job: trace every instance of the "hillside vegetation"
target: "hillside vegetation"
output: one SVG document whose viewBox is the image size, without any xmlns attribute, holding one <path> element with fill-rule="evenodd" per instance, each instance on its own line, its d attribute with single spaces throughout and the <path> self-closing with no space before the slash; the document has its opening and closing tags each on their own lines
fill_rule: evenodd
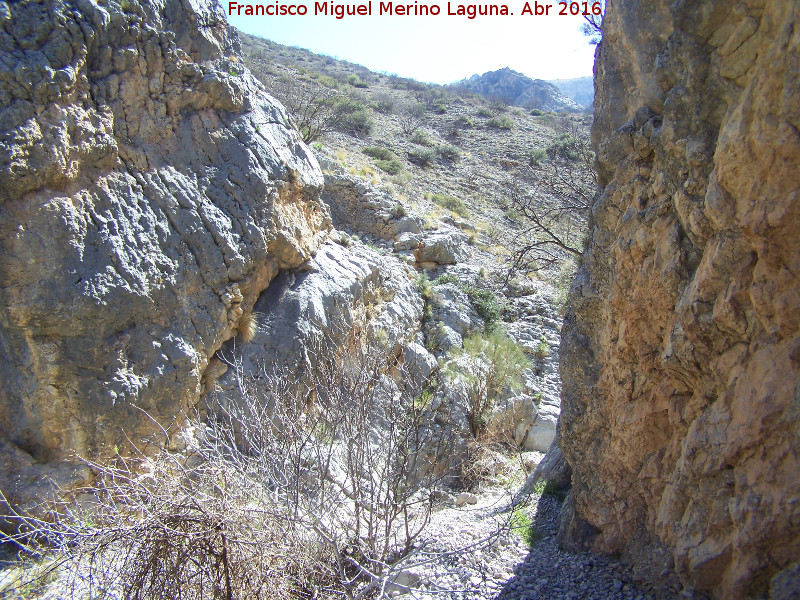
<svg viewBox="0 0 800 600">
<path fill-rule="evenodd" d="M 375 73 L 363 67 L 240 33 L 245 64 L 294 115 L 296 124 L 315 151 L 324 170 L 343 169 L 390 193 L 406 206 L 426 216 L 430 224 L 442 221 L 455 224 L 470 234 L 476 262 L 514 269 L 528 274 L 548 267 L 555 274 L 574 253 L 562 246 L 580 250 L 588 205 L 594 195 L 588 133 L 591 117 L 581 113 L 557 113 L 513 107 L 498 99 L 490 101 L 464 89 L 427 84 L 385 73 Z M 523 253 L 538 244 L 539 251 Z"/>
</svg>

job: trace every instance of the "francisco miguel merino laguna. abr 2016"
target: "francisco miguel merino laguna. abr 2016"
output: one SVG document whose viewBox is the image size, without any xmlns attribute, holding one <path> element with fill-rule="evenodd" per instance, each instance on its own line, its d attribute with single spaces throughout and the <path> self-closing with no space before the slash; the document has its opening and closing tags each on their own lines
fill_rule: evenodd
<svg viewBox="0 0 800 600">
<path fill-rule="evenodd" d="M 277 0 L 270 4 L 244 4 L 236 2 L 228 2 L 228 15 L 265 16 L 304 15 L 308 14 L 308 7 L 303 4 L 282 4 Z M 376 3 L 378 8 L 377 15 L 404 16 L 436 16 L 441 14 L 441 7 L 437 4 L 422 4 L 416 2 L 409 4 L 402 4 L 382 1 Z M 453 16 L 465 16 L 469 19 L 473 19 L 479 16 L 504 16 L 512 14 L 506 4 L 455 4 L 448 2 L 446 15 Z M 314 15 L 328 15 L 340 20 L 346 16 L 362 15 L 366 16 L 373 15 L 373 3 L 371 0 L 366 3 L 360 4 L 337 4 L 333 2 L 314 2 Z"/>
</svg>

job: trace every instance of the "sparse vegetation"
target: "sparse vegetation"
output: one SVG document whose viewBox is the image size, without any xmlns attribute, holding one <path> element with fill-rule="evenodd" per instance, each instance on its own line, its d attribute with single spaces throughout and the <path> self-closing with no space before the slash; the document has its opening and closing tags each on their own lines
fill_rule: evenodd
<svg viewBox="0 0 800 600">
<path fill-rule="evenodd" d="M 464 218 L 468 218 L 470 215 L 469 211 L 463 201 L 456 197 L 443 194 L 435 193 L 428 196 L 434 203 L 447 209 Z"/>
<path fill-rule="evenodd" d="M 465 128 L 472 128 L 474 125 L 474 120 L 467 115 L 461 115 L 455 120 L 454 124 L 456 127 Z"/>
<path fill-rule="evenodd" d="M 392 113 L 394 109 L 395 103 L 394 99 L 389 95 L 385 93 L 378 93 L 370 106 L 375 110 L 380 113 L 388 115 Z"/>
<path fill-rule="evenodd" d="M 398 115 L 399 123 L 403 132 L 407 135 L 413 134 L 425 121 L 425 106 L 417 102 L 409 102 L 401 105 Z"/>
<path fill-rule="evenodd" d="M 536 271 L 544 268 L 559 267 L 567 257 L 580 257 L 590 208 L 598 195 L 596 173 L 593 166 L 594 156 L 589 146 L 588 133 L 572 120 L 565 118 L 559 123 L 559 131 L 547 147 L 548 161 L 531 161 L 528 168 L 506 183 L 504 208 L 518 215 L 522 232 L 508 241 L 511 251 L 508 274 L 512 276 L 519 271 Z"/>
<path fill-rule="evenodd" d="M 507 115 L 494 116 L 485 123 L 489 127 L 502 130 L 512 130 L 515 126 L 514 119 Z"/>
<path fill-rule="evenodd" d="M 431 147 L 434 145 L 434 142 L 426 132 L 421 130 L 416 130 L 410 137 L 411 141 L 422 146 Z"/>
<path fill-rule="evenodd" d="M 445 144 L 437 146 L 436 151 L 439 156 L 444 159 L 449 161 L 454 162 L 460 159 L 461 155 L 460 150 L 454 146 Z"/>
<path fill-rule="evenodd" d="M 408 160 L 414 164 L 424 167 L 432 165 L 435 159 L 435 154 L 434 150 L 426 148 L 420 148 L 418 149 L 413 149 L 408 152 Z"/>
</svg>

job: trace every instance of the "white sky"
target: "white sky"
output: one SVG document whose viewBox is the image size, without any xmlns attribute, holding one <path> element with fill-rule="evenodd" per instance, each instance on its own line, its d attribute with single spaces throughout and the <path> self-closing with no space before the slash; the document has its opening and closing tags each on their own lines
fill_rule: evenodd
<svg viewBox="0 0 800 600">
<path fill-rule="evenodd" d="M 539 2 L 552 5 L 549 16 L 521 15 L 525 1 L 511 1 L 508 6 L 513 16 L 478 16 L 471 20 L 464 16 L 448 16 L 448 2 L 438 1 L 441 11 L 438 16 L 400 16 L 378 15 L 378 0 L 372 0 L 373 16 L 345 16 L 342 20 L 329 16 L 314 16 L 314 2 L 305 1 L 309 13 L 304 16 L 228 16 L 229 22 L 241 30 L 282 44 L 296 46 L 363 65 L 375 71 L 383 71 L 423 81 L 443 84 L 507 66 L 533 78 L 558 79 L 592 75 L 594 48 L 579 31 L 583 18 L 579 16 L 559 16 L 559 2 Z M 275 0 L 241 0 L 250 3 L 275 4 Z M 281 4 L 302 3 L 302 0 L 281 0 Z M 228 0 L 221 0 L 227 14 Z M 453 12 L 459 5 L 452 2 Z"/>
</svg>

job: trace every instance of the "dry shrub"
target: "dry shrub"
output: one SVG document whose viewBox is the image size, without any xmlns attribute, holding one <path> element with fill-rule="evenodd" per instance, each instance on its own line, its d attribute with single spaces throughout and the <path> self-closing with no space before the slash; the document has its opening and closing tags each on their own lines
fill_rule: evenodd
<svg viewBox="0 0 800 600">
<path fill-rule="evenodd" d="M 185 457 L 162 452 L 155 458 L 118 459 L 114 465 L 89 464 L 98 475 L 95 483 L 56 505 L 51 505 L 47 518 L 17 515 L 25 533 L 12 537 L 32 556 L 37 556 L 63 572 L 72 597 L 120 597 L 128 599 L 236 598 L 271 599 L 312 597 L 314 588 L 325 587 L 336 578 L 321 542 L 293 528 L 263 482 L 222 461 L 196 455 L 187 462 Z"/>
<path fill-rule="evenodd" d="M 465 488 L 470 490 L 478 488 L 481 484 L 498 484 L 510 478 L 519 468 L 514 462 L 513 457 L 509 457 L 509 447 L 473 439 L 468 444 L 465 458 L 461 465 L 460 481 Z"/>
<path fill-rule="evenodd" d="M 242 365 L 231 362 L 238 379 L 238 391 L 226 397 L 218 391 L 205 419 L 184 430 L 182 453 L 167 451 L 177 440 L 169 440 L 155 456 L 118 457 L 110 464 L 86 461 L 97 477 L 90 486 L 71 492 L 68 498 L 48 504 L 37 516 L 19 511 L 12 514 L 20 533 L 5 537 L 62 574 L 72 597 L 185 600 L 317 598 L 337 596 L 351 599 L 385 597 L 387 586 L 424 546 L 417 541 L 430 516 L 437 479 L 435 463 L 449 453 L 447 440 L 426 426 L 431 417 L 388 374 L 404 380 L 403 366 L 358 339 L 352 339 L 347 352 L 315 352 L 319 362 L 302 373 L 274 372 L 264 365 L 258 373 L 246 373 Z"/>
<path fill-rule="evenodd" d="M 248 342 L 252 341 L 258 332 L 259 328 L 259 314 L 253 312 L 243 314 L 239 321 L 238 329 L 243 341 Z"/>
</svg>

